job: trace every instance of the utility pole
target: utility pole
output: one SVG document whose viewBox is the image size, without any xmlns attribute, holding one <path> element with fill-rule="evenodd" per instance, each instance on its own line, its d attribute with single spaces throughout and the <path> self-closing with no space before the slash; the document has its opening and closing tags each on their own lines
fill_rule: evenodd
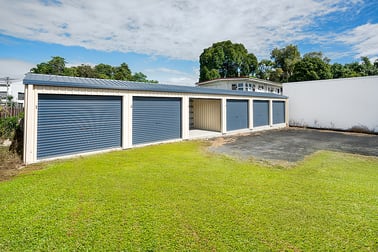
<svg viewBox="0 0 378 252">
<path fill-rule="evenodd" d="M 8 100 L 9 92 L 10 78 L 8 77 L 5 78 L 6 84 L 6 97 L 5 106 L 8 107 Z"/>
<path fill-rule="evenodd" d="M 2 77 L 4 78 L 0 78 L 0 86 L 2 87 L 6 87 L 6 96 L 4 97 L 0 97 L 0 103 L 2 103 L 2 99 L 5 98 L 4 108 L 8 109 L 8 105 L 10 107 L 12 105 L 12 101 L 10 99 L 9 101 L 10 95 L 10 86 L 13 80 L 17 80 L 9 77 Z"/>
</svg>

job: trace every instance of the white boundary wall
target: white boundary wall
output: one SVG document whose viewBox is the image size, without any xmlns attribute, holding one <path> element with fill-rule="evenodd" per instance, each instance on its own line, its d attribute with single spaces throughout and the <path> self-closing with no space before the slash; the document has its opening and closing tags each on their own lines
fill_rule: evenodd
<svg viewBox="0 0 378 252">
<path fill-rule="evenodd" d="M 359 129 L 367 130 L 378 133 L 378 76 L 370 76 L 366 77 L 349 78 L 314 81 L 283 83 L 283 94 L 289 97 L 289 125 L 294 126 L 348 130 Z"/>
</svg>

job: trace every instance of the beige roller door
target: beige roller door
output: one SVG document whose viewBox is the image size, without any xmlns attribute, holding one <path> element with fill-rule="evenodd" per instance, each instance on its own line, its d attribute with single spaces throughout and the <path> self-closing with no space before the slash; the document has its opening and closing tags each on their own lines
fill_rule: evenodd
<svg viewBox="0 0 378 252">
<path fill-rule="evenodd" d="M 199 129 L 215 131 L 221 131 L 221 100 L 205 99 L 193 99 L 193 112 L 194 128 Z"/>
</svg>

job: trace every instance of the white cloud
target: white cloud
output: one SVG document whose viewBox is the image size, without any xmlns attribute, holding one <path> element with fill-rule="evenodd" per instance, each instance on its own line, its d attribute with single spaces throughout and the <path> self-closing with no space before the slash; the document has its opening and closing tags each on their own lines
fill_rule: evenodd
<svg viewBox="0 0 378 252">
<path fill-rule="evenodd" d="M 186 74 L 188 73 L 184 72 L 174 69 L 167 68 L 163 67 L 159 67 L 161 68 L 147 69 L 144 71 L 147 73 L 153 73 L 160 72 L 164 73 L 180 75 Z"/>
<path fill-rule="evenodd" d="M 179 59 L 197 60 L 203 49 L 215 42 L 229 39 L 234 42 L 243 43 L 249 51 L 253 52 L 260 56 L 267 56 L 273 47 L 294 43 L 302 39 L 312 37 L 308 33 L 304 32 L 304 28 L 313 23 L 315 18 L 337 11 L 341 11 L 348 6 L 359 3 L 359 0 L 274 0 L 270 1 L 262 0 L 236 0 L 222 1 L 214 0 L 202 1 L 180 0 L 132 0 L 128 1 L 120 0 L 109 1 L 97 0 L 88 1 L 84 0 L 41 1 L 35 0 L 22 0 L 12 1 L 0 0 L 2 8 L 0 8 L 0 33 L 22 38 L 66 45 L 76 45 L 91 49 L 110 51 L 133 52 L 156 55 L 161 55 Z"/>
<path fill-rule="evenodd" d="M 84 65 L 88 65 L 92 67 L 96 66 L 97 64 L 90 62 L 71 62 L 73 63 L 68 63 L 64 65 L 69 68 L 70 67 L 74 67 Z"/>
<path fill-rule="evenodd" d="M 20 80 L 24 78 L 24 74 L 26 74 L 31 68 L 35 67 L 35 64 L 29 62 L 12 59 L 8 59 L 0 58 L 0 78 L 7 77 L 11 77 L 9 78 Z"/>
<path fill-rule="evenodd" d="M 359 58 L 363 56 L 366 56 L 370 58 L 374 58 L 378 57 L 378 24 L 373 24 L 367 23 L 369 24 L 362 25 L 357 27 L 352 30 L 347 32 L 338 39 L 340 41 L 347 44 L 352 45 L 352 46 L 357 54 L 355 58 Z"/>
<path fill-rule="evenodd" d="M 164 80 L 163 84 L 181 85 L 186 86 L 194 86 L 197 81 L 198 81 L 198 77 L 197 76 L 193 76 L 191 77 L 171 77 Z"/>
<path fill-rule="evenodd" d="M 179 85 L 190 86 L 194 86 L 198 79 L 199 72 L 198 69 L 193 69 L 192 72 L 185 72 L 174 69 L 159 67 L 161 68 L 147 69 L 146 69 L 142 72 L 144 72 L 148 75 L 148 79 L 158 80 L 162 84 L 170 84 Z"/>
</svg>

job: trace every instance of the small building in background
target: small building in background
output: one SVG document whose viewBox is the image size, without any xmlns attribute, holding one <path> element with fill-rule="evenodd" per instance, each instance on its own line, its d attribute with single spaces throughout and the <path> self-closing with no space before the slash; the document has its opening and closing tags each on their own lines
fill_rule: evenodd
<svg viewBox="0 0 378 252">
<path fill-rule="evenodd" d="M 197 86 L 200 87 L 215 88 L 233 90 L 245 91 L 254 92 L 260 92 L 269 93 L 282 94 L 282 84 L 280 83 L 255 78 L 243 77 L 239 77 L 235 78 L 226 78 L 216 79 L 208 81 L 196 83 Z"/>
<path fill-rule="evenodd" d="M 7 97 L 11 96 L 12 98 L 11 102 L 12 102 L 18 107 L 23 107 L 24 105 L 24 88 L 23 81 L 21 80 L 8 78 L 6 77 L 4 78 L 0 78 L 0 105 L 4 105 L 8 102 Z"/>
</svg>

